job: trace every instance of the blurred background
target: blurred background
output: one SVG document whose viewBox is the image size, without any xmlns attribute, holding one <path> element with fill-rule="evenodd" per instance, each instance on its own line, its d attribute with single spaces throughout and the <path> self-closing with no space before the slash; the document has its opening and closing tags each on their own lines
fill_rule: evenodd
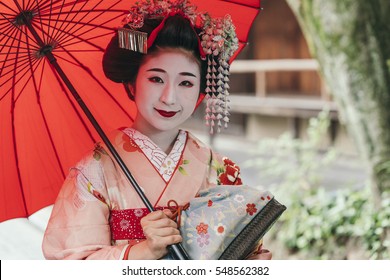
<svg viewBox="0 0 390 280">
<path fill-rule="evenodd" d="M 376 107 L 360 96 L 365 95 L 369 99 L 381 94 L 385 96 L 379 103 L 385 102 L 389 105 L 390 87 L 380 88 L 371 84 L 371 88 L 363 86 L 378 78 L 371 67 L 366 73 L 355 64 L 364 63 L 366 54 L 372 62 L 372 54 L 381 50 L 370 47 L 369 38 L 381 33 L 380 40 L 387 44 L 390 36 L 384 34 L 381 25 L 368 22 L 373 18 L 362 16 L 358 9 L 365 9 L 364 14 L 374 15 L 387 8 L 381 1 L 365 6 L 359 1 L 346 1 L 343 5 L 336 2 L 270 0 L 262 2 L 263 10 L 257 18 L 250 34 L 249 44 L 231 65 L 231 120 L 228 128 L 219 134 L 209 135 L 207 127 L 203 123 L 204 111 L 199 110 L 186 126 L 221 153 L 228 156 L 240 166 L 244 183 L 270 189 L 288 208 L 281 218 L 265 237 L 265 246 L 273 252 L 274 259 L 390 259 L 390 214 L 389 179 L 377 179 L 384 173 L 389 174 L 389 148 L 378 148 L 390 144 L 388 136 L 390 121 L 388 111 L 379 117 L 368 110 L 381 111 L 380 106 Z M 349 61 L 336 53 L 347 53 L 365 42 L 359 54 L 361 61 Z M 376 126 L 376 117 L 385 119 L 375 132 L 358 131 L 367 124 L 371 128 Z M 381 160 L 383 169 L 377 170 L 378 153 L 386 154 Z M 367 76 L 367 81 L 356 82 L 354 75 Z M 346 45 L 345 49 L 331 48 L 330 44 L 337 46 L 344 40 Z M 349 68 L 341 64 L 337 65 L 337 60 L 349 64 Z M 375 25 L 371 31 L 379 30 L 370 34 L 369 25 Z M 388 50 L 381 59 L 389 58 Z M 344 87 L 339 86 L 342 80 L 346 80 Z M 370 139 L 371 145 L 360 139 Z M 334 72 L 332 77 L 327 76 L 326 72 Z M 333 64 L 329 57 L 335 55 Z M 318 30 L 311 26 L 319 26 Z"/>
</svg>

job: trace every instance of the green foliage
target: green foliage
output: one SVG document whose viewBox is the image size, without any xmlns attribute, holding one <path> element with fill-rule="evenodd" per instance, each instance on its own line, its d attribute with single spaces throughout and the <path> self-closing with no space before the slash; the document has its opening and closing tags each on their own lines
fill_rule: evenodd
<svg viewBox="0 0 390 280">
<path fill-rule="evenodd" d="M 347 184 L 330 189 L 323 186 L 323 172 L 326 167 L 335 162 L 339 156 L 333 148 L 324 150 L 320 148 L 329 126 L 329 120 L 327 112 L 322 112 L 317 118 L 311 119 L 307 133 L 307 138 L 303 140 L 294 139 L 286 133 L 277 140 L 262 140 L 257 151 L 263 156 L 245 164 L 250 166 L 257 165 L 260 171 L 276 181 L 271 188 L 280 201 L 288 207 L 286 212 L 282 216 L 275 226 L 277 229 L 270 232 L 272 238 L 287 248 L 289 254 L 297 254 L 300 258 L 311 259 L 336 259 L 359 258 L 386 259 L 390 258 L 390 195 L 383 194 L 382 205 L 374 206 L 368 182 L 354 187 Z"/>
</svg>

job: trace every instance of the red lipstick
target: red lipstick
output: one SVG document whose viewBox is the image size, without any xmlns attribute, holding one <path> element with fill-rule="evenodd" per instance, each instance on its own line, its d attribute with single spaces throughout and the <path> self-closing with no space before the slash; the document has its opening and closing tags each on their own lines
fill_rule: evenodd
<svg viewBox="0 0 390 280">
<path fill-rule="evenodd" d="M 178 113 L 174 111 L 168 111 L 160 110 L 156 109 L 157 112 L 162 116 L 168 118 L 170 118 L 176 115 Z"/>
</svg>

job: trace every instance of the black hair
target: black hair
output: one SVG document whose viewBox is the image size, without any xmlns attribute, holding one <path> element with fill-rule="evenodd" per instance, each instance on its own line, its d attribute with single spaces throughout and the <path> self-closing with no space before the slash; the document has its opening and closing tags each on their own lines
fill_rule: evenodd
<svg viewBox="0 0 390 280">
<path fill-rule="evenodd" d="M 202 31 L 193 27 L 188 19 L 178 14 L 168 17 L 163 27 L 158 34 L 152 46 L 148 50 L 149 55 L 161 48 L 179 48 L 190 52 L 199 63 L 201 75 L 200 92 L 205 92 L 206 84 L 207 61 L 201 59 L 199 48 L 199 33 Z M 140 66 L 145 58 L 145 54 L 120 48 L 117 33 L 111 40 L 106 49 L 103 58 L 103 69 L 106 77 L 115 82 L 124 84 L 130 98 L 133 99 L 132 94 L 127 86 L 129 83 L 134 84 Z M 161 23 L 162 19 L 145 19 L 143 27 L 137 30 L 147 33 L 148 37 L 155 28 Z"/>
</svg>

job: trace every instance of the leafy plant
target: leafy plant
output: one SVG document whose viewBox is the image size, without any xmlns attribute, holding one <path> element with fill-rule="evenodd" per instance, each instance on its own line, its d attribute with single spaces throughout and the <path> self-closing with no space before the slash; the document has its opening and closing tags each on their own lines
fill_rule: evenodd
<svg viewBox="0 0 390 280">
<path fill-rule="evenodd" d="M 297 254 L 302 258 L 329 259 L 362 258 L 383 259 L 390 258 L 390 197 L 385 193 L 381 205 L 375 207 L 368 182 L 357 186 L 341 185 L 331 190 L 323 186 L 323 170 L 337 159 L 339 155 L 334 148 L 325 149 L 321 147 L 330 123 L 328 115 L 326 110 L 310 120 L 306 139 L 293 139 L 289 134 L 285 134 L 276 140 L 263 140 L 259 143 L 258 152 L 262 156 L 247 162 L 243 166 L 257 166 L 262 173 L 273 179 L 275 183 L 270 187 L 277 196 L 288 208 L 276 225 L 278 229 L 271 232 L 273 239 L 287 248 L 290 255 Z"/>
</svg>

